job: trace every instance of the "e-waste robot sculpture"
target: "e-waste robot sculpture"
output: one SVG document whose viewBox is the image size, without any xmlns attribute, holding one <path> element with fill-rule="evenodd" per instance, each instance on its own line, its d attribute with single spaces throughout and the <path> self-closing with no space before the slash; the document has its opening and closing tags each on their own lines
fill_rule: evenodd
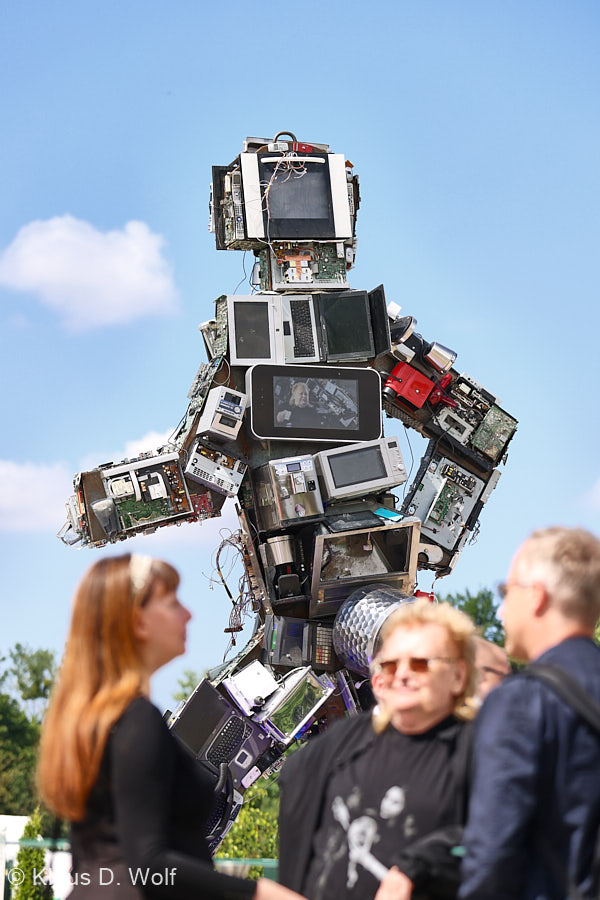
<svg viewBox="0 0 600 900">
<path fill-rule="evenodd" d="M 416 320 L 385 300 L 383 285 L 369 291 L 351 290 L 346 277 L 354 262 L 359 188 L 352 164 L 323 144 L 299 142 L 293 134 L 281 132 L 273 139 L 249 138 L 231 165 L 214 167 L 210 208 L 217 249 L 254 251 L 253 294 L 217 297 L 214 318 L 200 326 L 208 357 L 193 379 L 186 414 L 166 447 L 76 475 L 67 521 L 60 535 L 66 543 L 99 546 L 168 525 L 217 517 L 226 498 L 235 496 L 240 528 L 230 539 L 242 555 L 245 576 L 237 599 L 226 589 L 234 606 L 227 631 L 240 631 L 242 614 L 250 607 L 257 617 L 253 637 L 239 655 L 204 678 L 186 702 L 169 718 L 172 729 L 219 779 L 218 799 L 211 824 L 210 842 L 216 847 L 240 808 L 244 791 L 262 775 L 276 769 L 287 746 L 301 735 L 368 704 L 361 690 L 382 623 L 396 605 L 415 594 L 417 569 L 433 570 L 438 577 L 450 573 L 466 542 L 476 531 L 481 510 L 495 486 L 517 423 L 488 389 L 453 368 L 457 354 L 435 341 L 429 342 L 415 331 Z M 382 436 L 382 412 L 429 438 L 427 451 L 399 509 L 393 490 L 408 479 L 397 438 Z"/>
</svg>

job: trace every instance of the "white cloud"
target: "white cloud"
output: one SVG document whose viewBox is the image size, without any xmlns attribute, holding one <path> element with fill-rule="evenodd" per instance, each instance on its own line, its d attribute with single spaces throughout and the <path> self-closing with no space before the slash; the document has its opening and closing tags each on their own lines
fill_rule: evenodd
<svg viewBox="0 0 600 900">
<path fill-rule="evenodd" d="M 72 475 L 62 463 L 50 464 L 18 463 L 7 460 L 0 460 L 0 531 L 9 532 L 57 532 L 66 519 L 65 501 L 72 493 Z"/>
<path fill-rule="evenodd" d="M 89 471 L 104 463 L 110 462 L 117 463 L 123 460 L 137 457 L 140 453 L 149 451 L 154 452 L 160 447 L 166 444 L 175 429 L 171 428 L 163 432 L 153 430 L 145 433 L 142 437 L 126 440 L 124 447 L 113 450 L 87 453 L 80 463 L 79 471 Z"/>
<path fill-rule="evenodd" d="M 130 221 L 120 230 L 101 232 L 88 222 L 66 215 L 43 221 L 37 220 L 21 228 L 12 242 L 0 255 L 0 286 L 37 295 L 41 303 L 56 312 L 70 331 L 81 331 L 108 325 L 124 324 L 146 316 L 171 313 L 176 309 L 176 293 L 170 268 L 162 255 L 164 240 L 159 234 L 154 234 L 144 222 Z"/>
<path fill-rule="evenodd" d="M 167 443 L 169 438 L 173 433 L 174 429 L 172 428 L 164 432 L 150 431 L 140 438 L 127 441 L 125 445 L 125 450 L 122 458 L 132 458 L 139 455 L 141 452 L 150 451 L 154 451 Z"/>
</svg>

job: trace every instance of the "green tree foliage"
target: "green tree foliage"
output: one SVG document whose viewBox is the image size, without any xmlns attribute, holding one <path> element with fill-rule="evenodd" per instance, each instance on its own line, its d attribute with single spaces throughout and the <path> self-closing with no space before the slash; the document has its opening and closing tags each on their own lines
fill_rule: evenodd
<svg viewBox="0 0 600 900">
<path fill-rule="evenodd" d="M 0 808 L 5 815 L 27 815 L 35 805 L 35 795 L 33 778 L 35 766 L 36 754 L 40 731 L 39 723 L 29 719 L 16 700 L 4 693 L 0 693 Z"/>
<path fill-rule="evenodd" d="M 498 606 L 491 589 L 481 589 L 473 595 L 468 589 L 463 593 L 448 594 L 444 597 L 440 597 L 441 600 L 449 603 L 454 607 L 461 610 L 471 617 L 479 629 L 484 638 L 500 646 L 504 646 L 504 630 L 503 625 L 497 614 Z"/>
<path fill-rule="evenodd" d="M 2 660 L 5 664 L 4 672 L 0 678 L 0 683 L 11 695 L 17 699 L 31 719 L 41 721 L 48 702 L 57 671 L 56 657 L 54 652 L 46 649 L 31 650 L 28 646 L 17 643 L 9 652 L 8 656 L 10 664 L 6 665 L 7 659 Z"/>
<path fill-rule="evenodd" d="M 43 847 L 25 846 L 19 849 L 16 860 L 16 867 L 22 871 L 23 875 L 22 882 L 13 889 L 12 900 L 51 900 L 52 894 L 51 886 L 36 882 L 35 875 L 43 873 L 45 868 L 45 857 Z M 42 826 L 42 818 L 39 808 L 36 808 L 26 824 L 23 835 L 25 839 L 37 839 L 41 836 Z"/>
<path fill-rule="evenodd" d="M 265 783 L 261 779 L 246 792 L 243 807 L 220 847 L 216 856 L 234 858 L 253 858 L 274 859 L 278 857 L 278 822 L 279 788 L 276 782 Z M 262 874 L 262 867 L 252 867 L 249 877 L 256 878 Z"/>
<path fill-rule="evenodd" d="M 35 767 L 43 713 L 47 705 L 56 669 L 55 654 L 49 650 L 31 650 L 18 643 L 0 662 L 2 669 L 0 676 L 0 809 L 6 815 L 29 815 L 37 805 L 37 797 L 35 785 Z M 48 833 L 53 819 L 47 812 L 41 811 L 42 831 Z"/>
<path fill-rule="evenodd" d="M 172 694 L 174 701 L 179 702 L 187 699 L 195 689 L 202 677 L 194 670 L 189 668 L 185 668 L 182 675 L 178 680 L 178 690 Z"/>
</svg>

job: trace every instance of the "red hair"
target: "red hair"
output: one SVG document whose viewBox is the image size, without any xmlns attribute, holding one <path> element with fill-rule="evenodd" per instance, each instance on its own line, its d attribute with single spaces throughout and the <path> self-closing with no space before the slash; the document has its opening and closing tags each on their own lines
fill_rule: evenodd
<svg viewBox="0 0 600 900">
<path fill-rule="evenodd" d="M 134 611 L 147 603 L 158 580 L 168 590 L 175 589 L 179 582 L 179 575 L 169 564 L 158 560 L 148 560 L 142 585 L 132 574 L 132 555 L 104 558 L 89 569 L 77 589 L 65 652 L 42 731 L 38 772 L 38 784 L 41 796 L 48 807 L 61 817 L 74 821 L 83 818 L 88 795 L 96 780 L 109 731 L 133 698 L 142 694 L 142 667 L 139 647 L 134 634 Z"/>
</svg>

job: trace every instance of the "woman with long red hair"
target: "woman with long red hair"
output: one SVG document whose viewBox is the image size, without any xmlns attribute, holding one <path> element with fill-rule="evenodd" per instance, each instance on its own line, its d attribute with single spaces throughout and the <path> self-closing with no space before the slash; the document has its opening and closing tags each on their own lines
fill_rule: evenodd
<svg viewBox="0 0 600 900">
<path fill-rule="evenodd" d="M 184 652 L 189 612 L 177 598 L 179 575 L 168 563 L 137 554 L 102 559 L 90 568 L 77 589 L 65 654 L 43 728 L 38 774 L 40 792 L 49 809 L 71 822 L 73 861 L 73 900 L 106 900 L 167 895 L 174 900 L 225 900 L 298 900 L 299 895 L 263 878 L 256 883 L 214 872 L 203 829 L 213 806 L 214 779 L 171 735 L 158 710 L 149 700 L 150 677 L 158 668 Z"/>
</svg>

